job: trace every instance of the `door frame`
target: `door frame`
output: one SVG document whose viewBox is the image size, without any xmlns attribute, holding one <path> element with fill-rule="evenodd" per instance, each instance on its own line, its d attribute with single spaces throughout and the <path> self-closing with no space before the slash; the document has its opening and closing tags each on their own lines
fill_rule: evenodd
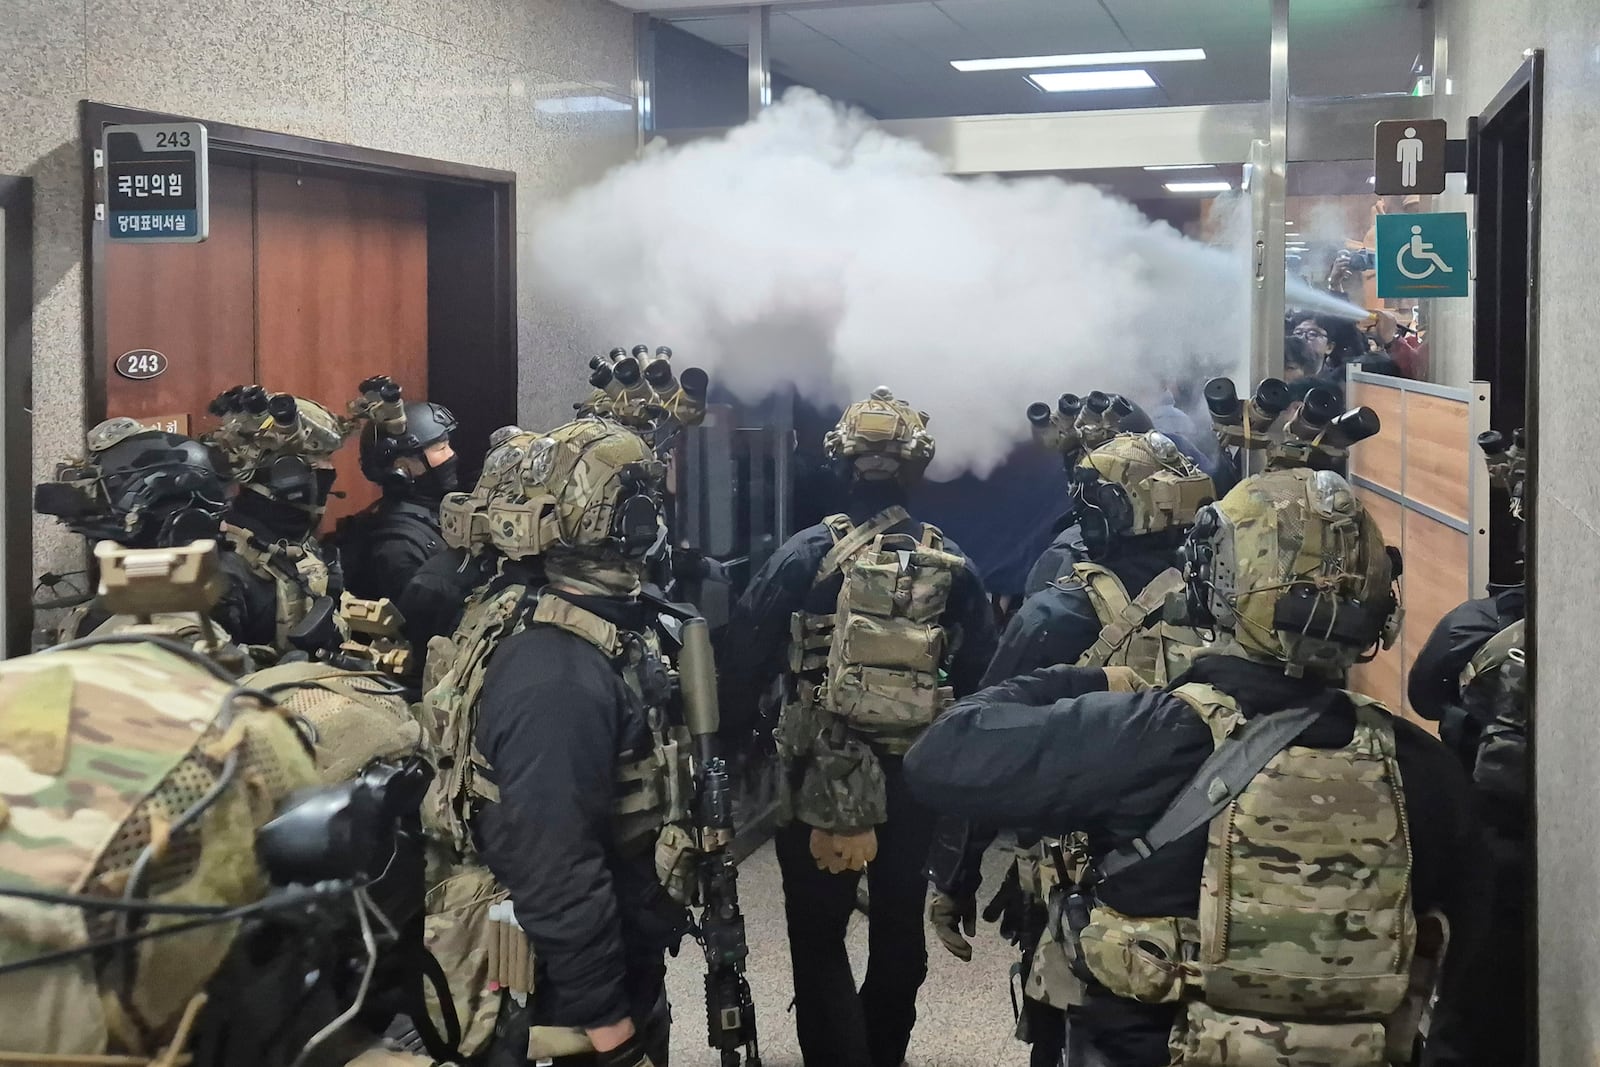
<svg viewBox="0 0 1600 1067">
<path fill-rule="evenodd" d="M 516 174 L 510 172 L 84 100 L 79 104 L 84 185 L 84 242 L 85 416 L 90 427 L 106 417 L 108 362 L 106 319 L 108 237 L 95 218 L 96 199 L 104 194 L 94 161 L 106 124 L 201 121 L 206 127 L 212 162 L 237 164 L 268 161 L 312 175 L 339 178 L 369 176 L 402 179 L 423 185 L 428 204 L 429 398 L 451 407 L 467 426 L 462 453 L 463 475 L 475 471 L 493 428 L 518 421 Z M 478 235 L 466 242 L 459 228 L 466 221 L 488 238 L 490 256 L 476 273 L 461 269 L 463 257 L 476 257 Z"/>
<path fill-rule="evenodd" d="M 4 406 L 4 438 L 0 445 L 0 491 L 5 494 L 4 522 L 0 532 L 0 608 L 4 613 L 4 647 L 0 647 L 0 657 L 25 654 L 30 646 L 32 618 L 31 599 L 33 564 L 32 501 L 25 488 L 32 485 L 32 371 L 33 349 L 32 318 L 34 278 L 33 180 L 28 177 L 0 174 L 0 210 L 5 214 L 3 258 L 4 274 L 0 281 L 0 302 L 3 306 L 4 337 L 0 339 L 5 365 L 0 380 L 0 401 Z"/>
</svg>

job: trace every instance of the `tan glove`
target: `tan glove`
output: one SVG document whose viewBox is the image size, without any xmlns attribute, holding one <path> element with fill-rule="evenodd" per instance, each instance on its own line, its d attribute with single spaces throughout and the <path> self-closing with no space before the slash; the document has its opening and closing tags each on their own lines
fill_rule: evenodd
<svg viewBox="0 0 1600 1067">
<path fill-rule="evenodd" d="M 966 938 L 975 935 L 976 903 L 974 898 L 959 899 L 935 888 L 930 898 L 928 908 L 928 921 L 941 944 L 953 955 L 964 962 L 970 962 L 973 953 L 971 944 Z"/>
<path fill-rule="evenodd" d="M 1130 693 L 1142 691 L 1151 687 L 1135 672 L 1131 668 L 1124 666 L 1108 666 L 1103 669 L 1108 685 L 1108 691 L 1120 693 Z"/>
<path fill-rule="evenodd" d="M 877 855 L 877 840 L 875 831 L 871 828 L 853 833 L 839 833 L 813 828 L 810 837 L 810 850 L 819 868 L 835 874 L 849 870 L 860 871 Z"/>
</svg>

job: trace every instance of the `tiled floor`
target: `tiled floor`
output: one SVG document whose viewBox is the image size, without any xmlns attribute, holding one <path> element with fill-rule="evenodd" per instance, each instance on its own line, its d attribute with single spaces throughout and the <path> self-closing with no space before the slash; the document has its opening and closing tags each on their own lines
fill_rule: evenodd
<svg viewBox="0 0 1600 1067">
<path fill-rule="evenodd" d="M 1014 1067 L 1027 1064 L 1027 1048 L 1011 1036 L 1012 1018 L 1006 979 L 1015 951 L 1000 939 L 992 926 L 980 926 L 971 963 L 962 963 L 929 938 L 929 974 L 918 1001 L 919 1018 L 907 1058 L 911 1067 Z M 764 846 L 741 865 L 740 888 L 751 952 L 750 979 L 757 1010 L 765 1067 L 802 1067 L 792 1017 L 788 1012 L 792 988 L 779 870 L 771 845 Z M 715 1066 L 716 1058 L 704 1042 L 703 960 L 696 945 L 687 941 L 677 958 L 669 961 L 669 990 L 675 1017 L 671 1057 L 674 1067 Z M 858 913 L 851 927 L 850 947 L 858 978 L 865 964 L 866 922 Z M 1004 858 L 993 849 L 988 857 L 982 902 L 998 883 Z"/>
</svg>

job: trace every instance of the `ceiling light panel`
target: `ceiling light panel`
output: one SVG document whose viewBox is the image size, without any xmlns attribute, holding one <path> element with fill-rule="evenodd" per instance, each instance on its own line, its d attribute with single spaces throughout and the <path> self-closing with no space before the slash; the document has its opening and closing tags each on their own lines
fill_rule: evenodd
<svg viewBox="0 0 1600 1067">
<path fill-rule="evenodd" d="M 1203 49 L 1189 49 L 1066 54 L 1059 55 L 960 60 L 952 60 L 950 65 L 958 71 L 967 72 L 1014 70 L 1035 70 L 1068 67 L 1105 66 L 1119 64 L 1203 61 L 1207 57 Z"/>
<path fill-rule="evenodd" d="M 1099 71 L 1040 72 L 1028 75 L 1028 79 L 1041 90 L 1048 92 L 1075 92 L 1155 88 L 1155 80 L 1144 69 L 1120 69 Z"/>
</svg>

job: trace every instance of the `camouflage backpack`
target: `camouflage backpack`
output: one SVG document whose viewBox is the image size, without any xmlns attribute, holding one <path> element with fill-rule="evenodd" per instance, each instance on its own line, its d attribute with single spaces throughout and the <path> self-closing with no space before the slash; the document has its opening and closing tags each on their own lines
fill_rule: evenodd
<svg viewBox="0 0 1600 1067">
<path fill-rule="evenodd" d="M 262 546 L 247 530 L 224 523 L 221 531 L 223 539 L 255 574 L 274 581 L 276 589 L 276 615 L 273 646 L 280 655 L 290 651 L 288 633 L 307 615 L 316 599 L 328 594 L 329 568 L 309 543 L 290 546 Z"/>
<path fill-rule="evenodd" d="M 1151 622 L 1151 616 L 1162 611 L 1171 596 L 1184 594 L 1183 575 L 1173 567 L 1154 578 L 1136 597 L 1130 598 L 1120 579 L 1111 570 L 1091 562 L 1074 564 L 1070 578 L 1083 586 L 1103 629 L 1094 644 L 1082 654 L 1076 665 L 1083 667 L 1127 666 L 1152 687 L 1162 688 L 1187 670 L 1195 654 L 1208 644 L 1197 629 L 1160 620 Z"/>
<path fill-rule="evenodd" d="M 1461 698 L 1471 718 L 1483 725 L 1472 771 L 1474 784 L 1481 793 L 1497 802 L 1499 809 L 1493 813 L 1497 824 L 1518 825 L 1525 811 L 1527 787 L 1527 750 L 1528 706 L 1526 684 L 1524 621 L 1520 619 L 1504 628 L 1478 650 L 1460 676 Z"/>
<path fill-rule="evenodd" d="M 927 525 L 921 539 L 886 532 L 909 518 L 905 510 L 895 505 L 858 527 L 842 514 L 824 519 L 835 541 L 814 578 L 818 586 L 839 571 L 843 577 L 834 613 L 820 616 L 798 611 L 792 618 L 789 669 L 794 694 L 784 707 L 776 735 L 781 759 L 801 771 L 798 787 L 787 800 L 790 812 L 814 828 L 860 830 L 886 820 L 884 775 L 874 750 L 903 754 L 953 698 L 941 675 L 951 649 L 951 638 L 940 624 L 955 576 L 965 564 L 964 558 L 943 551 L 943 534 Z"/>
<path fill-rule="evenodd" d="M 318 784 L 312 758 L 285 710 L 230 696 L 232 686 L 186 658 L 152 644 L 109 644 L 40 653 L 0 665 L 0 884 L 46 891 L 196 905 L 241 906 L 262 898 L 268 884 L 254 854 L 256 832 L 292 790 Z M 115 1053 L 148 1058 L 170 1043 L 168 1062 L 177 1062 L 187 1011 L 228 952 L 237 924 L 214 924 L 181 934 L 146 940 L 122 954 L 81 956 L 0 977 L 0 1052 L 90 1056 Z M 15 963 L 51 951 L 107 939 L 119 931 L 116 913 L 0 896 L 0 963 Z M 144 930 L 182 921 L 180 916 L 147 916 Z M 182 815 L 193 812 L 188 829 L 173 830 Z"/>
<path fill-rule="evenodd" d="M 1293 740 L 1316 715 L 1308 709 L 1284 711 L 1246 721 L 1233 697 L 1207 685 L 1189 684 L 1172 691 L 1206 721 L 1218 750 L 1144 837 L 1100 862 L 1099 877 L 1111 878 L 1211 818 L 1197 919 L 1127 917 L 1102 904 L 1094 907 L 1077 938 L 1083 961 L 1112 994 L 1148 1003 L 1183 1002 L 1171 1041 L 1173 1064 L 1188 1067 L 1239 1067 L 1288 1062 L 1363 1067 L 1410 1061 L 1412 1033 L 1397 1023 L 1408 995 L 1418 930 L 1411 903 L 1411 846 L 1391 719 L 1381 703 L 1347 692 L 1357 711 L 1351 742 L 1336 750 L 1296 746 Z"/>
<path fill-rule="evenodd" d="M 359 674 L 320 662 L 294 662 L 279 664 L 243 677 L 241 683 L 271 694 L 283 707 L 312 726 L 317 767 L 323 781 L 330 784 L 348 780 L 374 759 L 396 761 L 419 750 L 422 732 L 398 683 L 377 674 Z"/>
</svg>

